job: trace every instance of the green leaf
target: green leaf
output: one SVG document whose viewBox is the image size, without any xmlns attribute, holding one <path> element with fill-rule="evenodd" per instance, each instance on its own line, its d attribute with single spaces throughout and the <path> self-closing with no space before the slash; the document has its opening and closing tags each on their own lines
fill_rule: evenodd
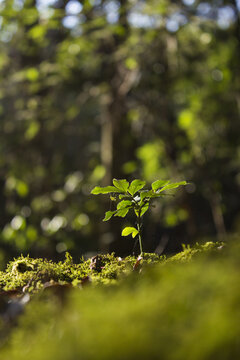
<svg viewBox="0 0 240 360">
<path fill-rule="evenodd" d="M 118 179 L 113 179 L 113 183 L 116 188 L 120 190 L 120 192 L 127 192 L 129 185 L 129 181 L 128 183 L 126 179 L 116 180 Z"/>
<path fill-rule="evenodd" d="M 154 194 L 152 190 L 148 191 L 147 189 L 146 191 L 142 191 L 140 194 L 141 202 L 146 198 L 150 197 L 151 198 Z"/>
<path fill-rule="evenodd" d="M 169 182 L 169 180 L 158 180 L 152 183 L 152 189 L 155 191 L 159 189 L 159 188 L 164 186 L 168 184 Z"/>
<path fill-rule="evenodd" d="M 122 236 L 127 236 L 131 234 L 132 234 L 132 237 L 135 238 L 138 233 L 139 233 L 137 229 L 133 227 L 125 227 L 122 232 Z"/>
<path fill-rule="evenodd" d="M 130 206 L 131 208 L 133 205 L 132 201 L 128 200 L 122 200 L 122 201 L 118 203 L 117 208 L 118 209 L 120 209 L 125 208 Z"/>
<path fill-rule="evenodd" d="M 135 179 L 137 180 L 133 180 L 130 185 L 128 191 L 132 196 L 138 191 L 140 190 L 145 186 L 146 182 L 141 180 Z"/>
<path fill-rule="evenodd" d="M 114 216 L 125 217 L 129 211 L 131 209 L 127 208 L 125 208 L 117 210 Z"/>
<path fill-rule="evenodd" d="M 149 203 L 147 203 L 141 208 L 140 217 L 142 217 L 144 215 L 149 208 Z"/>
<path fill-rule="evenodd" d="M 183 181 L 181 182 L 169 184 L 160 189 L 159 192 L 165 191 L 166 190 L 173 189 L 177 188 L 182 185 L 187 185 L 187 182 L 185 181 Z"/>
<path fill-rule="evenodd" d="M 105 219 L 104 217 L 103 221 L 109 221 L 107 220 L 111 219 L 111 217 L 117 212 L 115 211 L 107 211 L 105 214 Z"/>
<path fill-rule="evenodd" d="M 91 194 L 97 195 L 100 194 L 105 194 L 117 192 L 122 192 L 117 188 L 113 187 L 115 186 L 100 187 L 98 186 L 94 188 L 91 192 Z"/>
<path fill-rule="evenodd" d="M 123 194 L 119 194 L 119 199 L 125 199 L 123 200 L 132 199 L 132 196 Z"/>
</svg>

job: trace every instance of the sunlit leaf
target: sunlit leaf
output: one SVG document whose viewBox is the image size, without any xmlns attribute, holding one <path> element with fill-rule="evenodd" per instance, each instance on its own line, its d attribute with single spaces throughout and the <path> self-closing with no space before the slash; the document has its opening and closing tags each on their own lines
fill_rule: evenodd
<svg viewBox="0 0 240 360">
<path fill-rule="evenodd" d="M 135 238 L 138 233 L 139 233 L 137 229 L 133 227 L 125 227 L 122 232 L 122 236 L 127 236 L 131 234 L 132 234 L 132 237 Z"/>
<path fill-rule="evenodd" d="M 126 199 L 131 199 L 133 198 L 129 195 L 121 194 L 119 194 L 119 199 L 123 199 L 128 200 Z"/>
<path fill-rule="evenodd" d="M 158 180 L 152 183 L 152 189 L 155 191 L 159 189 L 159 188 L 164 186 L 168 184 L 169 182 L 169 180 Z"/>
<path fill-rule="evenodd" d="M 149 203 L 146 203 L 142 208 L 140 213 L 140 217 L 141 217 L 145 214 L 149 207 Z"/>
<path fill-rule="evenodd" d="M 114 216 L 123 217 L 125 217 L 129 211 L 131 209 L 127 208 L 125 208 L 117 210 Z"/>
<path fill-rule="evenodd" d="M 120 192 L 127 192 L 129 186 L 129 182 L 125 179 L 117 180 L 118 179 L 113 179 L 113 183 L 116 188 L 120 190 L 122 191 Z"/>
<path fill-rule="evenodd" d="M 182 185 L 187 185 L 187 182 L 185 181 L 183 181 L 181 182 L 169 184 L 160 189 L 159 192 L 165 191 L 166 190 L 173 189 L 177 188 Z"/>
<path fill-rule="evenodd" d="M 111 219 L 111 217 L 117 212 L 115 211 L 107 211 L 105 214 L 105 219 L 104 217 L 103 221 L 109 221 L 107 220 Z"/>
<path fill-rule="evenodd" d="M 140 190 L 145 186 L 146 182 L 141 180 L 135 179 L 137 180 L 133 180 L 130 185 L 128 191 L 131 195 L 133 195 L 138 191 Z"/>
<path fill-rule="evenodd" d="M 94 188 L 91 192 L 91 194 L 97 195 L 100 194 L 106 194 L 110 193 L 121 192 L 121 191 L 113 186 L 101 187 L 98 186 Z"/>
<path fill-rule="evenodd" d="M 142 191 L 140 194 L 141 201 L 143 201 L 145 198 L 152 197 L 153 193 L 154 195 L 153 191 L 149 190 L 151 191 L 145 190 L 147 191 Z"/>
<path fill-rule="evenodd" d="M 122 200 L 122 201 L 118 203 L 117 208 L 118 209 L 120 209 L 128 207 L 133 205 L 131 201 L 129 200 Z"/>
</svg>

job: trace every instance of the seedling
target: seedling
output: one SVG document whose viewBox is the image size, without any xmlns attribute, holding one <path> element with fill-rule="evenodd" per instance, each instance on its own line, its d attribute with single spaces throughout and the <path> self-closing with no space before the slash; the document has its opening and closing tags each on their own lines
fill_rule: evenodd
<svg viewBox="0 0 240 360">
<path fill-rule="evenodd" d="M 157 180 L 151 184 L 151 189 L 144 189 L 146 182 L 138 179 L 133 180 L 130 184 L 126 179 L 116 180 L 118 179 L 113 179 L 113 186 L 101 187 L 97 186 L 90 192 L 95 195 L 104 194 L 110 194 L 110 199 L 116 202 L 116 210 L 106 212 L 103 221 L 108 221 L 114 216 L 125 218 L 130 210 L 133 210 L 136 216 L 136 227 L 125 227 L 122 231 L 122 236 L 132 235 L 132 239 L 138 236 L 141 255 L 143 253 L 141 230 L 142 226 L 142 216 L 148 211 L 151 201 L 162 196 L 166 190 L 175 189 L 182 185 L 186 185 L 187 181 L 176 182 L 178 183 L 172 183 L 168 180 Z"/>
</svg>

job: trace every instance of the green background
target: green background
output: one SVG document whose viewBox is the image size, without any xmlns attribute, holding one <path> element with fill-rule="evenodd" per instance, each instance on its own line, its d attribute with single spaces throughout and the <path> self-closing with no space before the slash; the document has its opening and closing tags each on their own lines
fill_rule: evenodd
<svg viewBox="0 0 240 360">
<path fill-rule="evenodd" d="M 83 254 L 113 251 L 122 256 L 138 250 L 131 238 L 121 238 L 121 228 L 129 223 L 113 219 L 107 224 L 101 223 L 105 212 L 113 206 L 107 198 L 89 195 L 95 185 L 110 185 L 112 178 L 143 179 L 149 183 L 158 179 L 185 180 L 192 183 L 173 196 L 168 196 L 156 203 L 150 214 L 144 217 L 144 251 L 173 252 L 179 250 L 182 243 L 192 243 L 200 239 L 213 238 L 222 239 L 228 233 L 239 232 L 240 202 L 240 125 L 239 121 L 240 103 L 240 26 L 238 1 L 159 1 L 155 0 L 141 1 L 130 0 L 108 1 L 101 0 L 69 1 L 1 0 L 0 5 L 0 254 L 2 262 L 21 253 L 60 259 L 67 249 L 77 258 Z"/>
</svg>

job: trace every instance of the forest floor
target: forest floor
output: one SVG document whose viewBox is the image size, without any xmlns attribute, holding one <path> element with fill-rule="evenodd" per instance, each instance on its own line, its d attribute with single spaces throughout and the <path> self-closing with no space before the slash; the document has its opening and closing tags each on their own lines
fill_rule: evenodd
<svg viewBox="0 0 240 360">
<path fill-rule="evenodd" d="M 197 244 L 193 247 L 184 247 L 183 251 L 171 257 L 160 256 L 146 253 L 140 257 L 129 256 L 123 259 L 112 254 L 96 256 L 87 260 L 82 259 L 78 264 L 74 263 L 70 254 L 66 253 L 65 261 L 56 263 L 43 259 L 34 259 L 22 256 L 10 262 L 4 271 L 0 272 L 0 360 L 19 359 L 42 359 L 46 360 L 65 359 L 160 359 L 237 359 L 240 354 L 240 309 L 239 305 L 240 295 L 239 279 L 240 271 L 240 253 L 239 238 L 235 238 L 230 244 L 209 242 L 201 245 Z"/>
</svg>

